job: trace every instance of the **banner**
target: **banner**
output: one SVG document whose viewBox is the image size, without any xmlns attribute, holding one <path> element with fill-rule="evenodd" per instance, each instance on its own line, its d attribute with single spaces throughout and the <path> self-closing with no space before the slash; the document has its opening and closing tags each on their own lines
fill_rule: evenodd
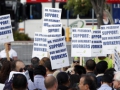
<svg viewBox="0 0 120 90">
<path fill-rule="evenodd" d="M 72 42 L 71 46 L 72 50 L 71 48 L 72 52 L 71 50 L 71 56 L 74 57 L 74 56 L 81 57 L 79 56 L 86 57 L 91 57 L 91 33 L 92 35 L 91 30 L 92 32 L 91 28 L 73 28 L 72 31 L 72 37 L 71 44 Z"/>
<path fill-rule="evenodd" d="M 43 34 L 39 32 L 35 32 L 34 37 L 33 51 L 32 57 L 38 57 L 40 59 L 44 57 L 47 57 L 47 35 L 45 34 Z"/>
<path fill-rule="evenodd" d="M 120 71 L 120 57 L 116 49 L 114 49 L 114 57 L 115 67 L 114 67 L 116 71 Z"/>
<path fill-rule="evenodd" d="M 92 33 L 92 39 L 91 52 L 92 57 L 101 56 L 106 56 L 106 54 L 103 54 L 102 49 L 102 39 L 101 30 L 99 29 L 97 30 L 93 30 Z"/>
<path fill-rule="evenodd" d="M 113 54 L 114 53 L 114 49 L 120 50 L 120 26 L 118 25 L 103 25 L 99 28 L 101 28 L 102 38 L 103 52 L 103 54 Z"/>
<path fill-rule="evenodd" d="M 11 22 L 10 15 L 8 14 L 9 15 L 4 15 L 0 16 L 0 43 L 5 43 L 14 41 L 13 36 Z"/>
<path fill-rule="evenodd" d="M 56 69 L 64 67 L 69 66 L 69 62 L 67 50 L 65 39 L 65 38 L 66 37 L 62 36 L 60 37 L 56 39 L 57 38 L 50 40 L 48 40 L 48 45 L 49 49 L 48 49 L 50 56 L 51 63 L 52 67 L 52 69 Z"/>
</svg>

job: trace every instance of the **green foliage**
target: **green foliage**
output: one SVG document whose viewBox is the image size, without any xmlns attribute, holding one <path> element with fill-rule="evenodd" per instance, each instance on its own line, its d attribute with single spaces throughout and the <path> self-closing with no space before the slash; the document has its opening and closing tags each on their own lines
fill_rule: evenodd
<svg viewBox="0 0 120 90">
<path fill-rule="evenodd" d="M 77 15 L 78 14 L 83 15 L 87 14 L 90 9 L 92 8 L 92 6 L 90 2 L 90 0 L 68 0 L 66 5 L 64 5 L 64 8 L 68 10 L 72 10 L 74 12 L 73 15 Z"/>
<path fill-rule="evenodd" d="M 28 35 L 23 33 L 18 33 L 20 32 L 17 31 L 13 32 L 14 40 L 17 41 L 30 41 L 31 39 Z"/>
</svg>

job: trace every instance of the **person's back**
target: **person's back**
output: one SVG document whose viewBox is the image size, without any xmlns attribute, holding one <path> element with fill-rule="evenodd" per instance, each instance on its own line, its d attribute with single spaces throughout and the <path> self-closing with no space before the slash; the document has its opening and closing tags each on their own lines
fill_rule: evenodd
<svg viewBox="0 0 120 90">
<path fill-rule="evenodd" d="M 35 67 L 33 71 L 34 75 L 34 79 L 33 82 L 31 81 L 28 82 L 28 86 L 29 90 L 37 89 L 40 90 L 46 90 L 44 83 L 44 79 L 46 75 L 46 70 L 44 66 L 40 65 L 36 67 Z"/>
<path fill-rule="evenodd" d="M 12 84 L 12 89 L 15 90 L 26 90 L 27 88 L 27 78 L 22 74 L 14 74 Z"/>
</svg>

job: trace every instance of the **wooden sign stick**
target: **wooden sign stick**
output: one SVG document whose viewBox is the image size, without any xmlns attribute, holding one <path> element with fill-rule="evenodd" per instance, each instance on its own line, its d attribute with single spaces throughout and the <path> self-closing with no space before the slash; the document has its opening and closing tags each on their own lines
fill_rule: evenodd
<svg viewBox="0 0 120 90">
<path fill-rule="evenodd" d="M 8 48 L 8 46 L 6 42 L 5 44 L 5 48 L 7 60 L 10 61 L 9 53 Z"/>
</svg>

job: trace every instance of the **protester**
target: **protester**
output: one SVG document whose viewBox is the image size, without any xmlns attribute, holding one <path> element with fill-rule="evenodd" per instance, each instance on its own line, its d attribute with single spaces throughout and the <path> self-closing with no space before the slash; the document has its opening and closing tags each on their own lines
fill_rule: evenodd
<svg viewBox="0 0 120 90">
<path fill-rule="evenodd" d="M 55 73 L 55 68 L 53 71 L 52 68 L 51 63 L 49 58 L 48 57 L 44 57 L 40 60 L 39 64 L 44 66 L 46 68 L 46 72 L 47 76 L 52 75 L 53 75 L 54 71 Z"/>
<path fill-rule="evenodd" d="M 15 74 L 13 75 L 12 88 L 14 90 L 26 90 L 27 88 L 27 80 L 25 76 L 26 75 L 20 74 Z M 7 88 L 6 90 L 8 90 Z"/>
<path fill-rule="evenodd" d="M 45 86 L 47 90 L 57 90 L 58 86 L 58 84 L 57 80 L 54 76 L 50 75 L 52 76 L 47 76 L 44 81 Z"/>
<path fill-rule="evenodd" d="M 92 75 L 82 75 L 80 79 L 79 86 L 79 90 L 97 90 L 96 87 L 95 81 L 94 81 L 93 77 L 90 76 Z"/>
<path fill-rule="evenodd" d="M 95 61 L 91 59 L 89 59 L 88 61 L 87 59 L 85 66 L 86 70 L 86 74 L 89 75 L 93 76 L 94 79 L 97 84 L 97 81 L 96 76 L 94 72 L 96 65 Z"/>
<path fill-rule="evenodd" d="M 46 90 L 44 83 L 44 80 L 46 76 L 46 70 L 44 66 L 40 65 L 36 67 L 35 67 L 33 71 L 34 75 L 34 79 L 33 82 L 29 81 L 28 84 L 28 86 L 29 90 L 34 90 L 35 89 L 42 90 Z"/>
<path fill-rule="evenodd" d="M 97 79 L 97 87 L 98 89 L 101 85 L 101 80 L 103 76 L 105 71 L 106 71 L 107 67 L 107 62 L 106 61 L 102 61 L 100 62 L 96 65 L 96 69 L 97 73 L 98 73 L 96 77 Z"/>
<path fill-rule="evenodd" d="M 108 57 L 97 57 L 99 58 L 94 58 L 95 62 L 97 63 L 102 61 L 106 61 L 108 64 L 107 70 L 108 69 L 113 68 L 113 60 Z"/>
<path fill-rule="evenodd" d="M 103 76 L 101 80 L 102 85 L 101 86 L 98 90 L 112 90 L 112 77 L 110 75 L 106 74 L 104 75 Z"/>
<path fill-rule="evenodd" d="M 116 90 L 120 90 L 120 72 L 115 72 L 113 80 L 113 86 Z"/>
<path fill-rule="evenodd" d="M 7 79 L 8 79 L 10 71 L 11 71 L 11 62 L 9 61 L 4 61 L 4 62 L 1 69 L 0 76 L 0 83 L 4 84 Z"/>
<path fill-rule="evenodd" d="M 58 84 L 58 90 L 69 90 L 70 83 L 70 79 L 69 75 L 65 72 L 59 72 L 56 78 L 57 78 Z"/>
<path fill-rule="evenodd" d="M 6 43 L 8 47 L 9 55 L 9 57 L 13 59 L 13 60 L 17 60 L 17 52 L 11 48 L 11 43 L 9 42 L 10 43 Z M 6 55 L 6 50 L 5 49 L 1 51 L 0 54 L 0 59 L 8 57 Z M 4 45 L 5 47 L 5 44 Z"/>
<path fill-rule="evenodd" d="M 31 64 L 33 68 L 34 68 L 39 65 L 39 58 L 37 57 L 33 57 L 31 60 Z"/>
<path fill-rule="evenodd" d="M 11 71 L 9 75 L 9 77 L 5 82 L 5 86 L 3 90 L 12 90 L 12 89 L 11 85 L 13 80 L 12 81 L 12 77 L 14 73 L 18 73 L 25 72 L 24 67 L 25 69 L 25 67 L 24 63 L 20 60 L 16 60 L 12 62 L 11 65 Z"/>
</svg>

